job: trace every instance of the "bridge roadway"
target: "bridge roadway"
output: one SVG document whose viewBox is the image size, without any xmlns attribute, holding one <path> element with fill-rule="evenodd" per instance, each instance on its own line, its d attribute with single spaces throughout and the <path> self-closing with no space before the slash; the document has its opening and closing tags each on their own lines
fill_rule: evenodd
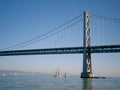
<svg viewBox="0 0 120 90">
<path fill-rule="evenodd" d="M 53 54 L 82 54 L 83 52 L 83 47 L 66 47 L 62 48 L 52 48 L 40 49 L 36 49 L 22 50 L 14 50 L 4 51 L 0 51 L 0 56 L 6 56 L 21 55 L 38 55 Z M 113 53 L 120 52 L 120 45 L 106 45 L 104 46 L 91 46 L 90 51 L 92 53 Z M 88 47 L 87 50 L 88 52 Z"/>
</svg>

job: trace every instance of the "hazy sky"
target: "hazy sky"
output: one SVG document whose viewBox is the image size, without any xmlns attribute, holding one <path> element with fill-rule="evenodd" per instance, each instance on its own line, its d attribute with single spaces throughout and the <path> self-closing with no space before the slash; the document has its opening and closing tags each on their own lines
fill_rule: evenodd
<svg viewBox="0 0 120 90">
<path fill-rule="evenodd" d="M 119 12 L 120 4 L 120 0 L 0 0 L 0 48 L 3 48 L 11 46 L 31 39 L 37 36 L 39 36 L 68 21 L 73 18 L 79 15 L 85 11 L 85 10 L 93 14 L 95 14 L 113 18 L 120 19 L 120 10 Z M 67 55 L 46 55 L 40 56 L 42 55 L 32 56 L 14 56 L 0 57 L 0 70 L 17 70 L 28 71 L 37 72 L 54 73 L 54 71 L 58 68 L 59 68 L 61 73 L 67 72 L 70 74 L 75 74 L 79 75 L 82 71 L 82 54 L 76 54 L 74 55 L 71 54 Z M 109 54 L 92 54 L 92 58 L 93 70 L 94 74 L 100 76 L 104 75 L 111 76 L 120 76 L 120 70 L 119 72 L 120 66 L 120 53 L 111 53 Z M 120 30 L 116 33 L 119 34 Z M 116 43 L 120 44 L 119 42 Z"/>
</svg>

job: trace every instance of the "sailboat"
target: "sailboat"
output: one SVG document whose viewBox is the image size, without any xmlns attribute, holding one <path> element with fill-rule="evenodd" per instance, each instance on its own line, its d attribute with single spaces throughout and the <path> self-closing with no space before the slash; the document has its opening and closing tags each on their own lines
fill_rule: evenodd
<svg viewBox="0 0 120 90">
<path fill-rule="evenodd" d="M 66 72 L 65 73 L 64 77 L 67 78 L 68 76 Z"/>
<path fill-rule="evenodd" d="M 56 71 L 55 72 L 54 77 L 58 78 L 63 77 L 62 74 L 59 73 L 59 69 Z"/>
</svg>

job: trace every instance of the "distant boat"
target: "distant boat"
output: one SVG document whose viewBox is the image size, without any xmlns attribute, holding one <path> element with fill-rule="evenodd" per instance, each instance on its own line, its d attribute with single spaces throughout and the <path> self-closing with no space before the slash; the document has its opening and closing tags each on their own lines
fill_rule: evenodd
<svg viewBox="0 0 120 90">
<path fill-rule="evenodd" d="M 64 77 L 67 78 L 68 76 L 66 72 L 65 73 Z"/>
<path fill-rule="evenodd" d="M 66 71 L 64 75 L 60 74 L 59 69 L 55 71 L 54 77 L 59 78 L 63 77 L 66 78 L 69 76 L 67 74 Z"/>
<path fill-rule="evenodd" d="M 63 77 L 63 75 L 59 73 L 59 68 L 58 71 L 55 71 L 54 77 L 59 78 Z"/>
</svg>

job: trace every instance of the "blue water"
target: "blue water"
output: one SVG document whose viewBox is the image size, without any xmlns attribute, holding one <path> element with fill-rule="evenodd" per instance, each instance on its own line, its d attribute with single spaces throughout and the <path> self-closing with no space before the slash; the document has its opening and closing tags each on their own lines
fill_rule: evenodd
<svg viewBox="0 0 120 90">
<path fill-rule="evenodd" d="M 34 76 L 8 76 L 2 77 L 1 75 L 0 80 L 0 90 L 120 90 L 120 78 L 115 78 L 99 79 L 82 79 L 78 77 L 74 77 L 62 78 L 57 78 L 44 76 L 46 77 Z"/>
</svg>

